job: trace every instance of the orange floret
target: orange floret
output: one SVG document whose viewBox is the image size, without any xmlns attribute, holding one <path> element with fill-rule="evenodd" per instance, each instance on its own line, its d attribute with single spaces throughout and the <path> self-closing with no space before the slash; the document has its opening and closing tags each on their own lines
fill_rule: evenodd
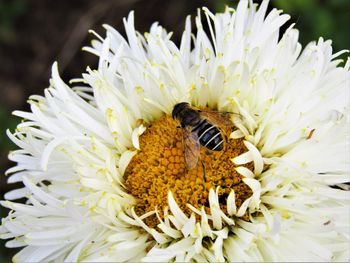
<svg viewBox="0 0 350 263">
<path fill-rule="evenodd" d="M 129 193 L 135 197 L 138 201 L 136 212 L 140 215 L 153 210 L 156 208 L 162 218 L 163 210 L 167 204 L 167 199 L 168 191 L 171 190 L 180 208 L 189 216 L 191 211 L 187 206 L 188 203 L 199 209 L 203 206 L 209 212 L 208 195 L 210 189 L 220 187 L 219 194 L 220 205 L 224 212 L 226 212 L 226 198 L 233 189 L 236 194 L 236 205 L 238 207 L 248 198 L 252 195 L 252 191 L 242 180 L 242 176 L 238 174 L 231 159 L 247 151 L 243 143 L 243 139 L 227 139 L 224 150 L 220 151 L 211 151 L 202 146 L 200 150 L 200 159 L 194 169 L 187 170 L 183 152 L 182 130 L 176 127 L 179 125 L 169 116 L 165 116 L 153 122 L 144 133 L 140 137 L 140 146 L 141 150 L 133 157 L 126 170 L 125 175 L 125 185 Z M 147 217 L 145 221 L 150 227 L 155 227 L 159 223 L 156 216 Z M 251 165 L 246 166 L 251 168 Z"/>
</svg>

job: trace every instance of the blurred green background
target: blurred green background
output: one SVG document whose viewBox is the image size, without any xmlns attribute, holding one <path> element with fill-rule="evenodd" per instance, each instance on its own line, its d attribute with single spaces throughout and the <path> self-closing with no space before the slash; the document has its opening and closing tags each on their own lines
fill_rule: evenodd
<svg viewBox="0 0 350 263">
<path fill-rule="evenodd" d="M 122 17 L 126 16 L 131 9 L 136 11 L 136 28 L 142 32 L 147 31 L 152 21 L 159 21 L 167 30 L 175 32 L 173 37 L 177 43 L 182 32 L 186 15 L 196 13 L 196 9 L 204 5 L 215 11 L 222 11 L 226 5 L 235 6 L 238 1 L 216 0 L 209 1 L 199 0 L 150 0 L 146 1 L 134 0 L 82 0 L 60 1 L 34 0 L 30 1 L 22 0 L 0 0 L 0 199 L 3 199 L 3 194 L 15 186 L 7 185 L 4 173 L 12 164 L 7 160 L 7 154 L 14 147 L 7 138 L 5 134 L 6 129 L 14 130 L 16 123 L 20 121 L 10 115 L 14 109 L 28 110 L 27 99 L 30 94 L 43 94 L 43 89 L 47 87 L 50 74 L 50 66 L 56 59 L 59 63 L 59 68 L 64 80 L 79 76 L 85 69 L 87 65 L 96 65 L 96 58 L 88 53 L 82 52 L 80 48 L 88 43 L 93 38 L 86 32 L 91 28 L 104 35 L 101 24 L 108 23 L 123 32 L 122 23 Z M 296 23 L 296 28 L 300 29 L 300 41 L 303 45 L 322 36 L 326 39 L 332 39 L 334 51 L 350 48 L 349 20 L 350 10 L 350 0 L 271 0 L 271 8 L 276 7 L 293 16 L 286 27 L 292 23 Z M 16 250 L 4 248 L 5 241 L 0 241 L 0 262 L 9 262 Z M 0 206 L 0 217 L 5 216 L 7 212 Z M 344 60 L 348 55 L 343 55 Z M 257 3 L 262 1 L 253 1 Z"/>
</svg>

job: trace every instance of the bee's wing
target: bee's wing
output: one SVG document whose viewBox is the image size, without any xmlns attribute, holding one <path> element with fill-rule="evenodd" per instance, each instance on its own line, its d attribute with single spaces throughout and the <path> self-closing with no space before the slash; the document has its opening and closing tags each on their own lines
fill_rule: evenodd
<svg viewBox="0 0 350 263">
<path fill-rule="evenodd" d="M 200 145 L 199 141 L 198 136 L 197 134 L 192 132 L 191 127 L 187 127 L 183 129 L 183 136 L 184 154 L 187 168 L 190 169 L 195 167 L 198 161 L 198 160 L 200 153 Z"/>
<path fill-rule="evenodd" d="M 216 126 L 221 127 L 227 129 L 232 129 L 233 124 L 231 120 L 231 115 L 232 117 L 233 113 L 225 112 L 212 111 L 204 110 L 200 110 L 199 112 L 201 116 L 205 118 L 211 123 Z"/>
</svg>

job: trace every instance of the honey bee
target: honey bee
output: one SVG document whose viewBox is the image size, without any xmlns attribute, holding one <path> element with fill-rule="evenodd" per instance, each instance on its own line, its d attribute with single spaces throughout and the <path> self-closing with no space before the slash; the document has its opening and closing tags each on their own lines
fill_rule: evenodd
<svg viewBox="0 0 350 263">
<path fill-rule="evenodd" d="M 230 119 L 230 113 L 223 112 L 202 110 L 191 106 L 188 102 L 182 102 L 175 105 L 172 112 L 173 119 L 179 121 L 181 126 L 183 135 L 184 153 L 186 165 L 188 169 L 194 168 L 197 164 L 200 153 L 200 144 L 210 150 L 216 151 L 220 151 L 224 149 L 225 137 L 221 128 L 232 128 L 232 123 Z"/>
</svg>

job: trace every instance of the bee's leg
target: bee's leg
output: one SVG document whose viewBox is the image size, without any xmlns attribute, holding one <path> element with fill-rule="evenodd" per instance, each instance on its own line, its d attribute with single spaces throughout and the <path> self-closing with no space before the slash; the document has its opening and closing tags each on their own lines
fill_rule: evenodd
<svg viewBox="0 0 350 263">
<path fill-rule="evenodd" d="M 200 160 L 201 164 L 202 164 L 203 172 L 203 179 L 205 183 L 206 181 L 206 175 L 205 166 L 202 160 Z"/>
</svg>

